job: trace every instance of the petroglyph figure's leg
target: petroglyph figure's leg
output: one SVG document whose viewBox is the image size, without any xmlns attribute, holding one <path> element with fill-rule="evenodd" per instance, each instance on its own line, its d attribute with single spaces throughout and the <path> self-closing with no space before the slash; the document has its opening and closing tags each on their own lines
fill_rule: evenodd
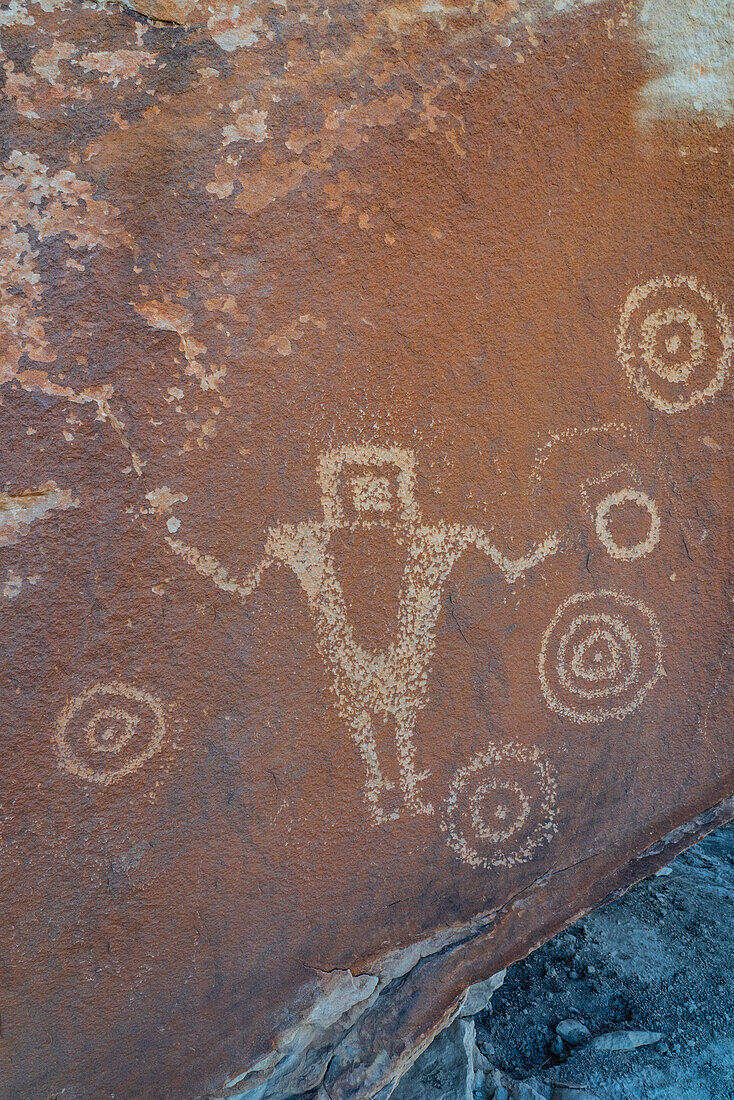
<svg viewBox="0 0 734 1100">
<path fill-rule="evenodd" d="M 405 806 L 415 813 L 433 814 L 433 806 L 420 798 L 418 785 L 431 775 L 430 771 L 418 772 L 415 767 L 414 712 L 397 717 L 378 711 L 371 713 L 367 708 L 342 710 L 342 716 L 346 718 L 367 770 L 365 789 L 366 798 L 375 821 L 380 822 L 398 819 Z"/>
<path fill-rule="evenodd" d="M 365 784 L 365 794 L 372 816 L 377 823 L 398 819 L 400 808 L 390 807 L 390 796 L 396 786 L 384 773 L 380 765 L 375 732 L 375 722 L 384 722 L 384 716 L 372 716 L 368 710 L 356 708 L 342 708 L 342 715 L 348 722 L 368 773 Z"/>
<path fill-rule="evenodd" d="M 435 811 L 432 804 L 423 800 L 419 792 L 419 785 L 431 775 L 430 770 L 416 771 L 415 762 L 416 748 L 414 736 L 416 712 L 423 706 L 416 701 L 416 705 L 396 717 L 395 741 L 400 771 L 400 781 L 406 804 L 413 812 L 421 814 L 431 814 Z"/>
</svg>

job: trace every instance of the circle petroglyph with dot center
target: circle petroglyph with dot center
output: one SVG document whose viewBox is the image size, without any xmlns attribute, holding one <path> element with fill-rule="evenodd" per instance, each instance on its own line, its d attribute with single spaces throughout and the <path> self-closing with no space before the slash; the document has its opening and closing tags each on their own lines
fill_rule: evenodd
<svg viewBox="0 0 734 1100">
<path fill-rule="evenodd" d="M 647 316 L 641 324 L 640 347 L 641 353 L 649 369 L 659 377 L 670 382 L 686 382 L 696 368 L 703 364 L 707 343 L 703 328 L 698 319 L 690 310 L 670 307 L 655 311 Z M 687 327 L 687 334 L 675 331 L 676 326 Z M 687 357 L 680 357 L 683 349 L 687 350 Z M 661 354 L 664 347 L 666 355 Z"/>
<path fill-rule="evenodd" d="M 561 638 L 557 655 L 557 669 L 559 681 L 569 692 L 587 699 L 599 699 L 622 692 L 635 680 L 640 664 L 640 645 L 623 619 L 604 613 L 579 615 L 572 623 L 567 633 Z"/>
<path fill-rule="evenodd" d="M 90 719 L 86 727 L 86 741 L 91 751 L 96 751 L 117 754 L 121 752 L 134 736 L 136 728 L 140 721 L 140 717 L 132 714 L 118 706 L 111 706 L 103 709 Z"/>
<path fill-rule="evenodd" d="M 639 394 L 659 410 L 672 413 L 688 409 L 712 397 L 721 390 L 729 374 L 734 341 L 732 323 L 722 303 L 695 278 L 682 275 L 654 277 L 632 289 L 622 307 L 618 333 L 618 355 L 630 381 Z"/>
<path fill-rule="evenodd" d="M 524 747 L 510 742 L 501 746 L 491 745 L 456 772 L 450 786 L 441 827 L 447 834 L 448 844 L 464 862 L 477 867 L 509 867 L 526 861 L 539 847 L 548 842 L 556 830 L 555 815 L 557 784 L 550 766 L 536 747 Z"/>
<path fill-rule="evenodd" d="M 154 696 L 131 685 L 120 682 L 94 684 L 67 702 L 57 721 L 53 739 L 59 762 L 66 771 L 80 778 L 102 786 L 106 786 L 138 769 L 160 749 L 165 732 L 165 722 L 162 704 Z"/>
<path fill-rule="evenodd" d="M 478 785 L 469 800 L 472 823 L 478 836 L 491 843 L 498 844 L 508 839 L 524 824 L 530 813 L 530 802 L 517 783 L 495 780 L 489 780 Z"/>
</svg>

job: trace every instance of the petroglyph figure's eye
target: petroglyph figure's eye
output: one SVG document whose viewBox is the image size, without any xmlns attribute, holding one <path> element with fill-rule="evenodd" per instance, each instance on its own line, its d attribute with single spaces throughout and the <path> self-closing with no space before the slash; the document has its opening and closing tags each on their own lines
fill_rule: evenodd
<svg viewBox="0 0 734 1100">
<path fill-rule="evenodd" d="M 164 713 L 161 703 L 153 696 L 127 684 L 116 682 L 108 684 L 97 683 L 69 701 L 59 717 L 54 737 L 54 743 L 61 766 L 70 773 L 88 781 L 105 786 L 136 770 L 160 749 L 165 731 Z"/>
<path fill-rule="evenodd" d="M 550 768 L 537 748 L 525 748 L 510 742 L 502 746 L 491 745 L 456 772 L 450 787 L 442 828 L 447 834 L 448 844 L 464 862 L 474 866 L 509 866 L 526 861 L 538 847 L 548 840 L 556 830 L 555 817 L 556 781 Z"/>
<path fill-rule="evenodd" d="M 359 512 L 373 512 L 384 513 L 392 510 L 392 495 L 390 483 L 387 477 L 368 475 L 352 477 L 351 484 L 355 509 Z"/>
<path fill-rule="evenodd" d="M 679 275 L 653 279 L 634 288 L 628 296 L 621 313 L 618 343 L 619 356 L 631 382 L 639 393 L 658 409 L 670 413 L 687 409 L 715 395 L 723 386 L 728 375 L 734 342 L 731 322 L 720 302 L 694 278 Z"/>
<path fill-rule="evenodd" d="M 549 707 L 575 723 L 600 722 L 610 718 L 622 719 L 638 707 L 647 693 L 662 675 L 662 635 L 656 617 L 643 603 L 611 590 L 572 595 L 558 609 L 543 638 L 539 661 L 539 673 L 542 690 Z"/>
</svg>

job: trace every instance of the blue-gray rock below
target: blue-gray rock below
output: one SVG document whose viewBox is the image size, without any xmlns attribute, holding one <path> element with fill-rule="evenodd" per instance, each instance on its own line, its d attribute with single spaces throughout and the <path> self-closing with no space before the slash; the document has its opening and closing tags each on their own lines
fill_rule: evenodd
<svg viewBox="0 0 734 1100">
<path fill-rule="evenodd" d="M 440 1034 L 401 1079 L 391 1096 L 391 1100 L 473 1100 L 476 1066 L 475 1026 L 472 1019 L 459 1018 Z"/>
<path fill-rule="evenodd" d="M 591 1038 L 591 1034 L 589 1030 L 580 1020 L 568 1019 L 563 1019 L 555 1026 L 556 1034 L 570 1046 L 578 1046 L 586 1042 Z"/>
<path fill-rule="evenodd" d="M 601 1051 L 629 1051 L 659 1042 L 663 1038 L 662 1033 L 646 1031 L 620 1031 L 599 1035 L 592 1040 L 591 1045 L 594 1049 Z"/>
</svg>

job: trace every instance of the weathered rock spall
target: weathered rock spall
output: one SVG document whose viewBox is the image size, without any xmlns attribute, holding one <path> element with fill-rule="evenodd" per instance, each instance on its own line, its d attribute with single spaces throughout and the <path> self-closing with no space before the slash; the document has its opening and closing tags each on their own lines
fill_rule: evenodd
<svg viewBox="0 0 734 1100">
<path fill-rule="evenodd" d="M 0 1096 L 79 1098 L 286 1097 L 313 1090 L 320 1100 L 379 1097 L 461 1005 L 461 995 L 733 814 L 730 617 L 732 269 L 732 30 L 729 4 L 383 4 L 141 2 L 137 7 L 59 0 L 13 1 L 1 8 L 0 347 L 2 468 L 0 534 L 3 646 L 0 781 Z"/>
</svg>

